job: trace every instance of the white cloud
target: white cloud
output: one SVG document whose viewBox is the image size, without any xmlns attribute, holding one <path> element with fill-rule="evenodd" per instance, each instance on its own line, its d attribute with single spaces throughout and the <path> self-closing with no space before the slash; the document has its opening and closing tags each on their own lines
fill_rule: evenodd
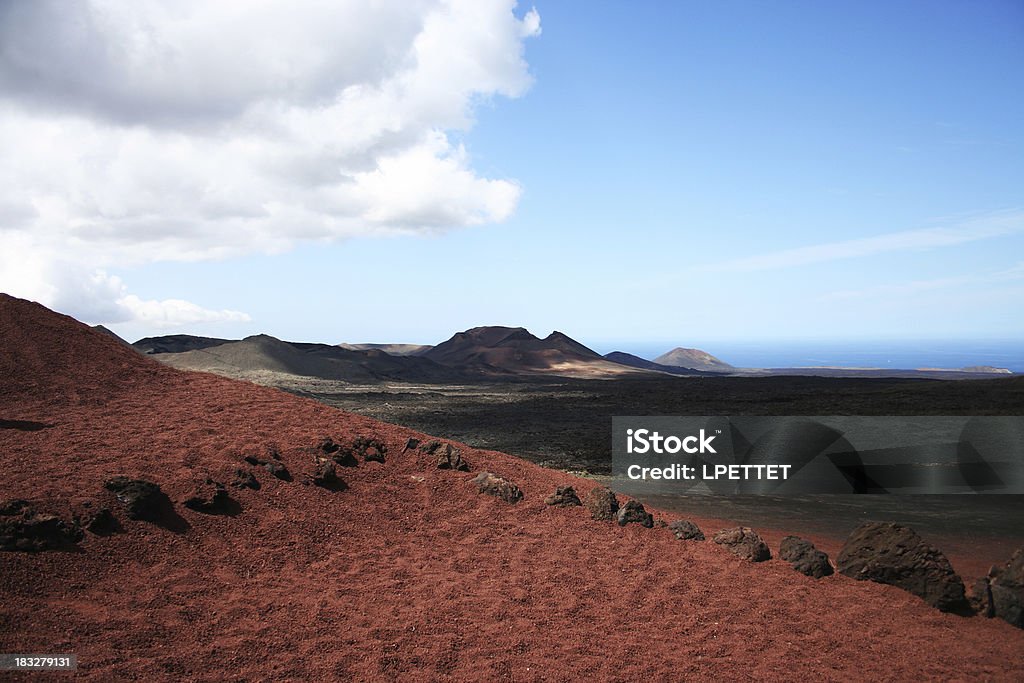
<svg viewBox="0 0 1024 683">
<path fill-rule="evenodd" d="M 93 322 L 108 322 L 124 311 L 143 321 L 231 318 L 232 312 L 207 313 L 187 302 L 140 302 L 106 280 L 100 269 L 165 260 L 217 259 L 256 251 L 279 252 L 298 242 L 390 233 L 427 233 L 503 220 L 514 212 L 521 190 L 512 179 L 480 177 L 464 147 L 451 141 L 450 134 L 472 126 L 474 105 L 491 96 L 520 97 L 532 82 L 523 55 L 524 39 L 540 33 L 539 17 L 532 9 L 517 18 L 512 0 L 396 0 L 376 2 L 242 2 L 94 0 L 80 3 L 41 0 L 0 4 L 0 200 L 0 248 L 4 253 L 0 289 L 54 306 L 60 302 L 79 307 L 63 309 Z"/>
<path fill-rule="evenodd" d="M 252 319 L 247 314 L 230 310 L 222 310 L 216 311 L 204 309 L 190 302 L 178 299 L 154 300 L 142 300 L 134 295 L 125 295 L 116 300 L 118 305 L 131 314 L 133 320 L 158 327 L 165 327 L 169 328 L 211 322 L 248 322 Z"/>
<path fill-rule="evenodd" d="M 745 257 L 709 266 L 705 270 L 742 272 L 779 269 L 902 251 L 917 251 L 950 246 L 1024 232 L 1024 211 L 1014 210 L 987 214 L 949 226 L 897 232 L 870 237 L 776 251 L 760 255 Z"/>
<path fill-rule="evenodd" d="M 247 322 L 251 319 L 246 313 L 230 310 L 207 310 L 193 303 L 177 299 L 157 300 L 144 300 L 130 293 L 121 279 L 104 271 L 66 260 L 56 255 L 27 250 L 23 251 L 6 250 L 0 254 L 0 279 L 19 284 L 17 291 L 19 296 L 46 303 L 56 310 L 69 313 L 87 322 L 121 323 L 138 322 L 156 328 L 170 328 L 209 322 Z M 29 258 L 19 259 L 21 253 L 27 254 Z"/>
</svg>

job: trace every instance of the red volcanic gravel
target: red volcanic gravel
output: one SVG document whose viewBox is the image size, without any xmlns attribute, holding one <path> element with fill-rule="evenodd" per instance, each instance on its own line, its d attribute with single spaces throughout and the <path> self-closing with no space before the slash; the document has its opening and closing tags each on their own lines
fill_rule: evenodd
<svg viewBox="0 0 1024 683">
<path fill-rule="evenodd" d="M 402 449 L 408 437 L 428 437 L 267 388 L 208 375 L 167 369 L 83 325 L 33 304 L 0 295 L 0 418 L 52 424 L 35 432 L 0 428 L 0 499 L 21 498 L 68 519 L 86 503 L 111 506 L 125 532 L 105 537 L 87 534 L 78 552 L 0 553 L 0 653 L 77 653 L 80 677 L 93 680 L 565 680 L 802 679 L 813 680 L 1024 679 L 1024 632 L 998 620 L 941 614 L 901 589 L 834 576 L 815 581 L 777 560 L 751 565 L 711 542 L 679 542 L 668 529 L 594 522 L 582 507 L 560 508 L 542 504 L 559 484 L 572 484 L 583 496 L 593 484 L 495 452 L 461 447 L 473 471 L 438 470 L 433 457 Z M 102 483 L 116 474 L 151 479 L 169 495 L 188 527 L 179 533 L 128 518 Z M 336 468 L 348 490 L 332 491 L 301 482 L 313 465 L 308 449 L 327 436 L 344 445 L 359 435 L 381 439 L 387 446 L 386 462 Z M 240 466 L 253 471 L 261 489 L 229 489 L 243 510 L 235 516 L 204 515 L 179 505 L 207 476 L 228 484 Z M 470 480 L 483 469 L 511 479 L 525 496 L 514 506 L 476 491 Z M 241 460 L 248 453 L 265 459 L 274 447 L 296 480 L 284 482 Z"/>
</svg>

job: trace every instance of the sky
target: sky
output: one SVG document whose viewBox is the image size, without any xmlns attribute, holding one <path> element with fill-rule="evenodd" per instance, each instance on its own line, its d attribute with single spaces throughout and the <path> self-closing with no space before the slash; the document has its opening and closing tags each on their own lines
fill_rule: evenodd
<svg viewBox="0 0 1024 683">
<path fill-rule="evenodd" d="M 0 1 L 0 291 L 29 298 L 90 323 L 102 323 L 128 339 L 182 332 L 232 338 L 263 332 L 294 341 L 436 343 L 467 327 L 495 324 L 523 326 L 543 336 L 555 328 L 597 348 L 632 344 L 700 346 L 756 341 L 999 340 L 1024 341 L 1024 5 L 1020 0 L 891 2 L 510 2 L 506 0 L 383 0 L 379 2 Z"/>
</svg>

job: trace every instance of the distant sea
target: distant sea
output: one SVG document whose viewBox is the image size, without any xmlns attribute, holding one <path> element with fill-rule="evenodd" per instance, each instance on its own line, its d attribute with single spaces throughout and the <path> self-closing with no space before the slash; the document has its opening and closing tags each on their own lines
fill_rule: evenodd
<svg viewBox="0 0 1024 683">
<path fill-rule="evenodd" d="M 600 352 L 622 351 L 652 360 L 678 345 L 699 348 L 736 367 L 751 368 L 820 367 L 869 367 L 895 369 L 937 368 L 954 369 L 972 366 L 990 366 L 1008 369 L 1018 373 L 1024 373 L 1024 340 L 1001 340 L 997 341 L 916 341 L 839 342 L 833 341 L 809 342 L 723 342 L 666 344 L 645 342 L 595 345 Z"/>
</svg>

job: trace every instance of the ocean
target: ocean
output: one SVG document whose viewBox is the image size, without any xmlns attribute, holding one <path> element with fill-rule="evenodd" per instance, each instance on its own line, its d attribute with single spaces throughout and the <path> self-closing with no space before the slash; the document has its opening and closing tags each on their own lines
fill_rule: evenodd
<svg viewBox="0 0 1024 683">
<path fill-rule="evenodd" d="M 699 343 L 682 341 L 674 345 L 699 348 L 736 367 L 750 368 L 819 367 L 869 367 L 895 369 L 938 368 L 951 369 L 974 366 L 990 366 L 1008 369 L 1018 373 L 1024 373 L 1024 340 L 944 341 L 901 341 L 855 342 L 819 341 L 715 342 Z M 674 344 L 649 342 L 627 343 L 596 345 L 599 352 L 623 351 L 651 360 L 672 349 Z"/>
</svg>

